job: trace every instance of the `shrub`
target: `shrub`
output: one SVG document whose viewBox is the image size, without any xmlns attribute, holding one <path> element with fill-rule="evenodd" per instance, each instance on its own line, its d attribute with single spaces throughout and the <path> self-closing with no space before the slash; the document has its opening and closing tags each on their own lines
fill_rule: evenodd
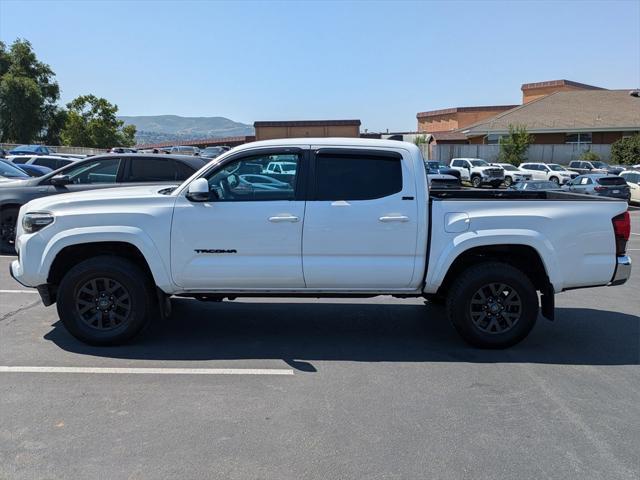
<svg viewBox="0 0 640 480">
<path fill-rule="evenodd" d="M 519 126 L 509 125 L 509 133 L 507 136 L 500 138 L 500 151 L 498 156 L 499 162 L 508 163 L 517 166 L 527 159 L 527 151 L 534 138 L 528 132 L 525 126 Z"/>
<path fill-rule="evenodd" d="M 640 134 L 636 134 L 632 136 L 620 139 L 613 143 L 611 149 L 611 162 L 617 164 L 626 164 L 631 165 L 640 163 Z"/>
<path fill-rule="evenodd" d="M 598 161 L 600 160 L 600 156 L 596 153 L 590 150 L 589 150 L 582 152 L 582 153 L 578 158 L 579 160 L 588 161 Z"/>
</svg>

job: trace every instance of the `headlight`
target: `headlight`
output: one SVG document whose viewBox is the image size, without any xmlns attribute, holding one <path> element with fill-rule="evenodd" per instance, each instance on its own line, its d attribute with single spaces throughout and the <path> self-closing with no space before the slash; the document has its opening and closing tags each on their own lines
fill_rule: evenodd
<svg viewBox="0 0 640 480">
<path fill-rule="evenodd" d="M 51 213 L 37 212 L 31 213 L 26 213 L 22 220 L 22 224 L 23 230 L 27 233 L 34 233 L 40 230 L 54 222 L 54 217 Z"/>
</svg>

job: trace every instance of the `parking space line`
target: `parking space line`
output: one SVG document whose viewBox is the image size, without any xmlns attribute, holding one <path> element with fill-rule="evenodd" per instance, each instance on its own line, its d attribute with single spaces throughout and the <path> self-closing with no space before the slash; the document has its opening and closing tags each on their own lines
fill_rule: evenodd
<svg viewBox="0 0 640 480">
<path fill-rule="evenodd" d="M 0 290 L 0 293 L 21 293 L 36 294 L 38 293 L 37 290 L 33 289 L 35 290 Z"/>
<path fill-rule="evenodd" d="M 0 373 L 76 373 L 87 374 L 141 374 L 164 375 L 294 375 L 293 369 L 258 369 L 226 368 L 138 368 L 116 367 L 68 367 L 34 366 L 0 366 Z"/>
</svg>

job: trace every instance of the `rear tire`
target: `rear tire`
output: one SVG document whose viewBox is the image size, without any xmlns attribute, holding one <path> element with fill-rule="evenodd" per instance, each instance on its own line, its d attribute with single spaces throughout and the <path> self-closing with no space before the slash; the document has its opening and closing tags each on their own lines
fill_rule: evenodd
<svg viewBox="0 0 640 480">
<path fill-rule="evenodd" d="M 57 297 L 57 308 L 59 316 L 67 330 L 80 341 L 92 345 L 119 345 L 131 339 L 141 332 L 148 322 L 154 309 L 154 293 L 150 280 L 137 265 L 123 258 L 108 256 L 98 256 L 81 262 L 69 270 L 60 283 Z"/>
<path fill-rule="evenodd" d="M 530 279 L 521 271 L 511 265 L 499 262 L 486 262 L 472 266 L 464 271 L 454 281 L 447 298 L 447 315 L 456 330 L 467 343 L 479 348 L 502 349 L 515 345 L 527 336 L 535 324 L 539 309 L 537 293 Z"/>
<path fill-rule="evenodd" d="M 471 177 L 471 183 L 474 188 L 481 188 L 482 184 L 482 180 L 480 176 L 476 175 L 475 175 Z"/>
<path fill-rule="evenodd" d="M 9 208 L 0 211 L 0 253 L 5 254 L 16 254 L 15 245 L 17 219 L 19 210 L 14 208 Z"/>
</svg>

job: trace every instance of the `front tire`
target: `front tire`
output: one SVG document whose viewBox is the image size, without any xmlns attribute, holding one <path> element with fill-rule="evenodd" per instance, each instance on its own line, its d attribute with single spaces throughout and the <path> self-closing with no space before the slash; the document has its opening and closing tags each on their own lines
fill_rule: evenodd
<svg viewBox="0 0 640 480">
<path fill-rule="evenodd" d="M 482 184 L 482 180 L 480 176 L 476 175 L 471 178 L 471 183 L 474 188 L 481 188 Z"/>
<path fill-rule="evenodd" d="M 18 213 L 18 209 L 11 208 L 0 211 L 0 253 L 5 254 L 16 254 L 15 245 L 16 229 Z"/>
<path fill-rule="evenodd" d="M 63 278 L 58 288 L 57 308 L 59 316 L 67 330 L 80 341 L 92 345 L 118 345 L 130 340 L 143 330 L 149 320 L 153 307 L 153 289 L 148 278 L 137 265 L 123 258 L 106 256 L 98 256 L 81 262 L 72 268 Z"/>
<path fill-rule="evenodd" d="M 531 281 L 524 273 L 511 265 L 499 262 L 485 262 L 468 268 L 454 282 L 447 299 L 447 314 L 455 329 L 467 343 L 480 348 L 503 349 L 517 344 L 527 336 L 535 324 L 539 308 L 536 290 Z"/>
<path fill-rule="evenodd" d="M 505 187 L 509 188 L 512 185 L 513 181 L 511 177 L 507 176 L 506 176 L 504 180 L 504 183 Z"/>
<path fill-rule="evenodd" d="M 558 178 L 556 177 L 551 177 L 550 180 L 551 181 L 555 183 L 557 185 L 559 185 L 560 182 Z"/>
</svg>

